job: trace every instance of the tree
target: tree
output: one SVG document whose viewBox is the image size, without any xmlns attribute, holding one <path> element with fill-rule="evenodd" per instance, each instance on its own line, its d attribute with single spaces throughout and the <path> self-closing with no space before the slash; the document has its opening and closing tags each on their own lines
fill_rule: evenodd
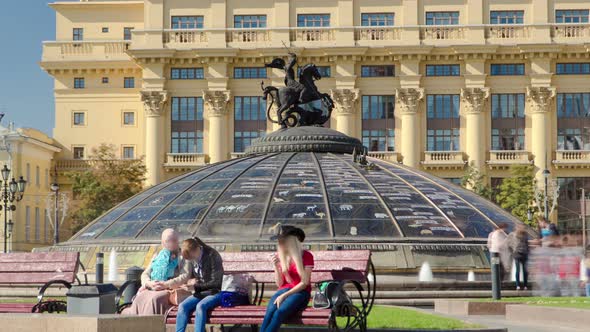
<svg viewBox="0 0 590 332">
<path fill-rule="evenodd" d="M 534 189 L 536 185 L 536 181 L 534 175 L 534 169 L 532 165 L 515 165 L 510 168 L 510 172 L 511 176 L 503 179 L 496 195 L 496 200 L 501 207 L 507 210 L 522 221 L 532 226 L 535 226 L 535 217 L 530 223 L 527 216 L 529 208 L 535 197 Z"/>
<path fill-rule="evenodd" d="M 66 175 L 73 181 L 72 189 L 79 202 L 73 214 L 73 231 L 77 232 L 89 223 L 122 201 L 141 191 L 145 177 L 146 169 L 142 159 L 126 160 L 116 160 L 114 145 L 102 144 L 92 150 L 90 157 L 90 169 L 80 172 L 70 172 Z"/>
<path fill-rule="evenodd" d="M 487 199 L 492 199 L 492 192 L 491 187 L 487 185 L 485 175 L 477 168 L 471 163 L 467 167 L 464 174 L 461 179 L 461 186 L 466 188 L 483 197 Z"/>
</svg>

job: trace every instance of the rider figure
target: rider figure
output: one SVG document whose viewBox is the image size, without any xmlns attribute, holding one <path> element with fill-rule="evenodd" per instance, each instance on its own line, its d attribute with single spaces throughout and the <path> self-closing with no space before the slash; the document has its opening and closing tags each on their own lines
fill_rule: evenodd
<svg viewBox="0 0 590 332">
<path fill-rule="evenodd" d="M 285 65 L 284 70 L 286 74 L 284 81 L 286 86 L 295 89 L 300 90 L 300 94 L 299 101 L 304 100 L 305 96 L 308 92 L 308 88 L 303 84 L 295 80 L 295 72 L 294 68 L 297 63 L 297 55 L 293 53 L 288 53 L 288 59 Z"/>
</svg>

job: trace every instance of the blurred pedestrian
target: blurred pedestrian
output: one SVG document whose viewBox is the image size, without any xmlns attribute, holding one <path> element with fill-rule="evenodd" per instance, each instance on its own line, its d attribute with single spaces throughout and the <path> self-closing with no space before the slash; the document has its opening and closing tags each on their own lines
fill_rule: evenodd
<svg viewBox="0 0 590 332">
<path fill-rule="evenodd" d="M 540 239 L 543 246 L 552 246 L 553 243 L 559 235 L 558 227 L 553 223 L 549 221 L 543 216 L 538 216 L 537 218 L 538 222 L 539 234 Z"/>
<path fill-rule="evenodd" d="M 522 286 L 524 290 L 527 290 L 528 280 L 528 270 L 527 265 L 529 253 L 529 238 L 524 225 L 519 225 L 516 229 L 508 235 L 507 244 L 509 250 L 515 262 L 515 268 L 516 290 L 521 290 L 521 283 L 520 277 L 522 268 L 523 281 Z"/>
<path fill-rule="evenodd" d="M 508 263 L 509 257 L 508 251 L 506 245 L 506 241 L 507 237 L 506 233 L 507 225 L 506 223 L 500 223 L 497 228 L 489 234 L 487 244 L 491 257 L 494 257 L 496 253 L 500 260 L 500 279 L 503 280 L 506 272 L 509 269 L 506 264 Z"/>
</svg>

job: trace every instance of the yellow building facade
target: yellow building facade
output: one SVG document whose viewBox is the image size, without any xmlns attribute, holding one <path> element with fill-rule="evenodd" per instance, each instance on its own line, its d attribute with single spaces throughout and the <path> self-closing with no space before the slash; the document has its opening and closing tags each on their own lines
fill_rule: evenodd
<svg viewBox="0 0 590 332">
<path fill-rule="evenodd" d="M 363 140 L 373 156 L 425 170 L 456 182 L 470 163 L 482 171 L 493 186 L 509 175 L 510 164 L 534 165 L 539 183 L 543 183 L 543 171 L 549 169 L 551 180 L 561 186 L 559 217 L 567 230 L 579 231 L 579 188 L 590 188 L 590 85 L 590 46 L 589 3 L 570 0 L 491 1 L 487 0 L 350 0 L 327 1 L 253 0 L 147 0 L 141 1 L 85 0 L 51 3 L 56 13 L 56 40 L 44 42 L 41 65 L 55 80 L 56 123 L 53 136 L 61 149 L 56 164 L 59 172 L 86 168 L 91 149 L 101 143 L 115 144 L 121 159 L 145 157 L 148 185 L 153 185 L 185 171 L 241 155 L 252 139 L 279 128 L 266 117 L 266 101 L 262 100 L 260 84 L 281 86 L 284 74 L 280 70 L 263 68 L 275 57 L 295 52 L 301 65 L 313 61 L 325 76 L 316 83 L 321 91 L 329 92 L 337 105 L 328 126 Z"/>
<path fill-rule="evenodd" d="M 20 175 L 27 181 L 25 191 L 21 201 L 14 200 L 10 205 L 15 205 L 16 211 L 8 211 L 7 220 L 13 223 L 12 232 L 8 232 L 7 251 L 30 251 L 34 248 L 53 244 L 54 233 L 48 213 L 48 202 L 54 194 L 50 191 L 50 185 L 53 181 L 52 174 L 52 167 L 54 155 L 60 152 L 59 148 L 54 145 L 54 141 L 42 132 L 29 128 L 16 128 L 11 124 L 6 127 L 0 125 L 0 167 L 7 166 L 11 171 L 9 181 L 14 177 L 18 182 Z M 3 207 L 0 213 L 0 251 L 4 251 L 4 214 L 6 210 Z M 62 235 L 67 236 L 71 233 L 67 225 L 63 225 Z"/>
</svg>

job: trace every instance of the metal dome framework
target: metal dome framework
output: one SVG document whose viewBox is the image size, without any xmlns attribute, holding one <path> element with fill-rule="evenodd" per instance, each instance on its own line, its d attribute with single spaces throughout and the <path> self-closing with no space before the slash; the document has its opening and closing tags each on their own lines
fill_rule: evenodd
<svg viewBox="0 0 590 332">
<path fill-rule="evenodd" d="M 370 158 L 373 167 L 366 167 L 353 161 L 351 155 L 344 154 L 309 152 L 284 152 L 250 156 L 214 164 L 172 179 L 148 189 L 113 208 L 70 239 L 69 243 L 124 241 L 158 242 L 162 230 L 171 227 L 177 229 L 183 236 L 196 235 L 211 242 L 266 242 L 278 223 L 295 225 L 304 229 L 310 241 L 319 242 L 325 241 L 336 242 L 358 241 L 371 242 L 392 242 L 416 239 L 431 241 L 435 239 L 455 241 L 484 240 L 499 222 L 505 222 L 511 228 L 519 221 L 496 205 L 464 189 L 429 174 L 400 165 Z"/>
</svg>

